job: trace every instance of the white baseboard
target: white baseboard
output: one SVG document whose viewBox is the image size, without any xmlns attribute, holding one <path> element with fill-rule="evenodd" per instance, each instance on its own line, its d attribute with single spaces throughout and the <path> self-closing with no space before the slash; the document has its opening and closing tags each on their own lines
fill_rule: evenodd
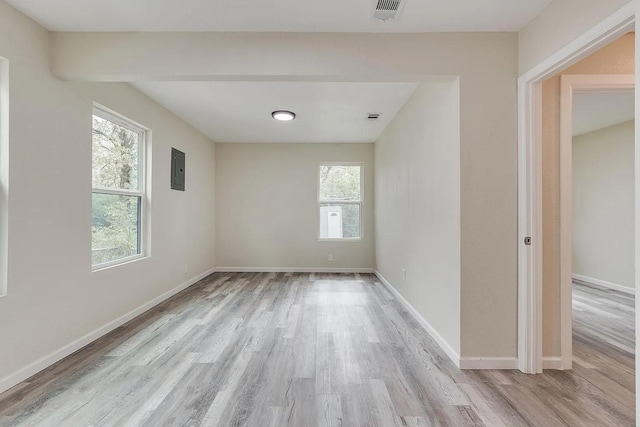
<svg viewBox="0 0 640 427">
<path fill-rule="evenodd" d="M 48 355 L 43 357 L 14 373 L 0 379 L 0 393 L 6 391 L 25 380 L 82 348 L 145 312 L 161 303 L 216 271 L 216 269 L 211 269 L 203 273 L 172 289 L 116 319 L 53 352 Z"/>
<path fill-rule="evenodd" d="M 460 368 L 460 356 L 450 345 L 418 312 L 378 271 L 373 272 L 378 278 L 394 295 L 405 307 L 409 312 L 436 342 L 441 348 L 445 352 L 458 368 Z"/>
<path fill-rule="evenodd" d="M 215 272 L 238 272 L 243 273 L 262 272 L 271 273 L 269 272 L 282 273 L 351 273 L 374 274 L 375 270 L 371 268 L 324 268 L 312 267 L 308 268 L 288 267 L 216 267 Z"/>
<path fill-rule="evenodd" d="M 562 357 L 543 357 L 543 369 L 558 370 L 559 370 L 563 369 Z"/>
<path fill-rule="evenodd" d="M 599 286 L 622 292 L 635 295 L 635 289 L 630 287 L 625 286 L 609 282 L 598 279 L 588 277 L 577 274 L 573 274 L 573 279 Z"/>
<path fill-rule="evenodd" d="M 517 357 L 462 357 L 460 361 L 460 368 L 467 370 L 515 370 L 519 369 Z"/>
</svg>

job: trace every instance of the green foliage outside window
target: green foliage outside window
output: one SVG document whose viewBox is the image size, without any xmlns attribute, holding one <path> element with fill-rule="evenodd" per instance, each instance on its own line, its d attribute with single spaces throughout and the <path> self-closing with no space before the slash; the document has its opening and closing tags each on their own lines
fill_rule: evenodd
<svg viewBox="0 0 640 427">
<path fill-rule="evenodd" d="M 142 198 L 140 194 L 140 156 L 141 140 L 140 133 L 98 116 L 93 115 L 92 155 L 93 159 L 92 170 L 93 193 L 92 200 L 92 264 L 97 265 L 132 256 L 140 253 L 140 230 Z M 119 192 L 125 191 L 125 194 L 109 194 L 114 191 Z"/>
</svg>

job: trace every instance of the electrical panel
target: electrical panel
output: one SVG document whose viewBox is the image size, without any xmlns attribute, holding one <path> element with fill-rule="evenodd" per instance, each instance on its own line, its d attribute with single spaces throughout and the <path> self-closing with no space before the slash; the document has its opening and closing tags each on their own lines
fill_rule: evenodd
<svg viewBox="0 0 640 427">
<path fill-rule="evenodd" d="M 182 191 L 185 191 L 185 153 L 174 148 L 172 148 L 171 157 L 171 189 Z"/>
</svg>

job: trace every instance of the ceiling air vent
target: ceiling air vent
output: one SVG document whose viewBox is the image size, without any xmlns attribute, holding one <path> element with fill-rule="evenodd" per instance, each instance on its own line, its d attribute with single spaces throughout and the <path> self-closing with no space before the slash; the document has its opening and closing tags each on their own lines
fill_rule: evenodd
<svg viewBox="0 0 640 427">
<path fill-rule="evenodd" d="M 400 16 L 401 8 L 407 0 L 374 0 L 374 10 L 372 15 L 373 19 L 377 19 L 385 21 L 388 20 L 396 20 Z"/>
<path fill-rule="evenodd" d="M 381 113 L 369 113 L 367 117 L 368 120 L 376 120 L 380 117 Z"/>
</svg>

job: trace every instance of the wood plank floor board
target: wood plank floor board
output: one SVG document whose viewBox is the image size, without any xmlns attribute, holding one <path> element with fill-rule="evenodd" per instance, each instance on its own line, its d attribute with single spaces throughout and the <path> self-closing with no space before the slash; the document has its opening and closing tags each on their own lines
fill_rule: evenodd
<svg viewBox="0 0 640 427">
<path fill-rule="evenodd" d="M 201 420 L 221 388 L 219 377 L 209 364 L 204 364 L 194 361 L 186 372 L 178 371 L 176 375 L 183 374 L 170 390 L 164 390 L 156 396 L 152 405 L 142 405 L 131 415 L 122 416 L 121 420 L 122 424 L 155 426 L 160 425 L 177 425 L 181 422 L 188 423 L 196 423 Z"/>
<path fill-rule="evenodd" d="M 550 371 L 533 376 L 514 371 L 460 371 L 388 289 L 371 274 L 319 273 L 216 273 L 0 396 L 0 426 L 22 427 L 133 426 L 301 426 L 401 426 L 481 426 L 494 427 L 547 426 L 630 426 L 635 424 L 633 296 L 580 284 L 575 285 L 574 338 L 575 362 L 573 371 Z"/>
<path fill-rule="evenodd" d="M 290 399 L 285 411 L 286 417 L 280 425 L 284 426 L 288 425 L 297 426 L 315 425 L 319 417 L 317 413 L 317 409 L 315 389 L 315 383 L 314 379 L 306 378 L 298 378 L 293 380 L 290 392 Z"/>
<path fill-rule="evenodd" d="M 505 403 L 500 395 L 491 387 L 482 387 L 470 384 L 463 384 L 461 387 L 469 397 L 479 417 L 487 426 L 496 427 L 522 427 L 527 425 L 514 408 L 510 405 Z"/>
<path fill-rule="evenodd" d="M 396 377 L 386 377 L 384 380 L 390 398 L 397 414 L 402 417 L 427 417 L 427 412 L 425 409 L 416 398 L 412 391 L 410 390 L 405 381 Z"/>
</svg>

